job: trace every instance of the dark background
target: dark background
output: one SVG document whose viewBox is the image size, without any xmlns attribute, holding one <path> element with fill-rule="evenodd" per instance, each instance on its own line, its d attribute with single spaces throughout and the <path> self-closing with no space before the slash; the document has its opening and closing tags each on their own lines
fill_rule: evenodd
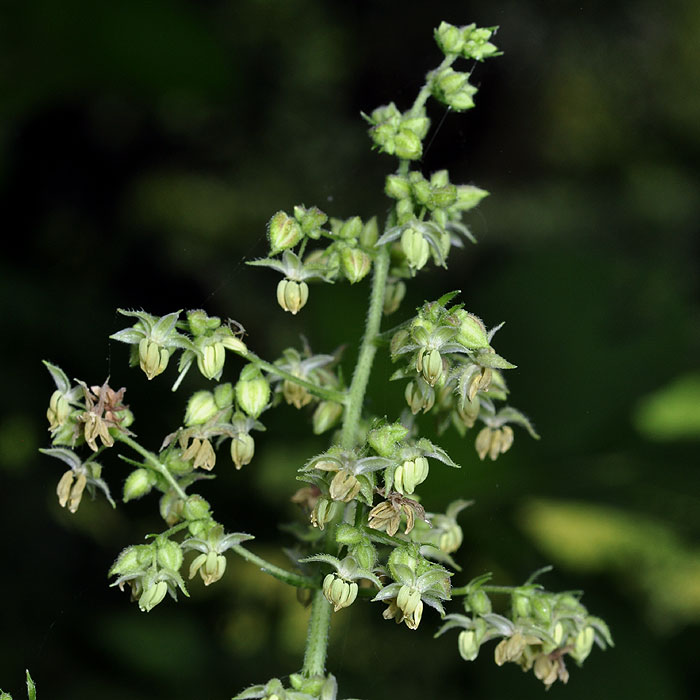
<svg viewBox="0 0 700 700">
<path fill-rule="evenodd" d="M 583 588 L 588 609 L 609 621 L 617 647 L 593 654 L 552 697 L 685 699 L 698 684 L 697 637 L 700 620 L 698 298 L 700 107 L 700 5 L 695 0 L 397 2 L 119 0 L 5 1 L 0 12 L 0 198 L 5 242 L 0 260 L 0 305 L 3 328 L 0 442 L 3 506 L 1 687 L 22 699 L 24 668 L 32 670 L 40 700 L 229 698 L 247 685 L 299 669 L 307 614 L 287 589 L 233 558 L 225 579 L 209 589 L 193 581 L 190 599 L 164 603 L 146 616 L 106 582 L 106 571 L 121 548 L 160 528 L 155 498 L 112 510 L 101 500 L 84 502 L 75 516 L 57 507 L 55 493 L 61 465 L 36 451 L 48 443 L 44 413 L 53 385 L 39 360 L 49 359 L 84 381 L 125 386 L 142 442 L 153 448 L 179 423 L 190 383 L 172 396 L 173 367 L 160 382 L 127 367 L 127 349 L 107 336 L 126 325 L 115 308 L 143 308 L 157 314 L 198 307 L 244 323 L 251 347 L 271 360 L 303 333 L 318 353 L 349 342 L 344 365 L 351 368 L 369 284 L 312 289 L 308 306 L 294 319 L 274 302 L 275 274 L 243 264 L 265 253 L 264 226 L 273 212 L 304 202 L 340 217 L 384 213 L 383 180 L 394 161 L 371 151 L 359 113 L 393 100 L 404 110 L 440 57 L 430 35 L 440 20 L 501 26 L 495 41 L 506 55 L 476 67 L 477 108 L 462 116 L 429 106 L 437 131 L 424 160 L 424 172 L 449 166 L 453 181 L 473 182 L 493 193 L 469 220 L 480 244 L 452 256 L 449 272 L 421 272 L 396 320 L 447 290 L 462 289 L 465 305 L 492 325 L 506 320 L 495 347 L 520 367 L 508 375 L 514 404 L 531 416 L 544 438 L 536 443 L 519 431 L 513 449 L 495 463 L 478 462 L 471 443 L 447 434 L 441 442 L 464 470 L 433 469 L 423 502 L 436 511 L 457 495 L 477 500 L 461 517 L 465 535 L 458 585 L 488 569 L 504 584 L 518 583 L 545 563 L 556 567 L 542 582 L 554 590 Z M 439 619 L 427 612 L 417 633 L 383 621 L 377 605 L 357 605 L 335 617 L 328 664 L 341 683 L 340 697 L 463 698 L 541 697 L 543 686 L 512 665 L 498 670 L 489 647 L 470 665 L 459 659 L 455 633 L 431 640 Z M 228 529 L 254 532 L 257 550 L 277 558 L 278 524 L 294 514 L 287 504 L 295 468 L 327 443 L 306 436 L 308 415 L 282 407 L 269 417 L 253 463 L 236 474 L 222 454 L 216 482 L 201 488 Z M 397 415 L 403 386 L 384 384 L 388 363 L 382 362 L 370 398 L 374 412 Z M 105 458 L 106 477 L 118 495 L 126 467 Z M 229 360 L 227 378 L 235 380 L 239 366 Z"/>
</svg>

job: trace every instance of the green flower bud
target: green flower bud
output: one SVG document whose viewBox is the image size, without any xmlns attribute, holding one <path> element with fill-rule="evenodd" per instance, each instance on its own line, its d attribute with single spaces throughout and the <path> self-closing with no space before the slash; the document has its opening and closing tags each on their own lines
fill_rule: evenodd
<svg viewBox="0 0 700 700">
<path fill-rule="evenodd" d="M 270 243 L 270 255 L 273 256 L 286 249 L 292 248 L 298 244 L 303 237 L 302 228 L 296 220 L 290 217 L 283 211 L 278 211 L 270 220 L 268 226 L 268 236 Z"/>
<path fill-rule="evenodd" d="M 197 337 L 205 334 L 209 331 L 214 330 L 221 325 L 221 320 L 217 317 L 209 317 L 205 311 L 201 310 L 195 310 L 187 312 L 187 319 L 190 330 L 193 336 Z"/>
<path fill-rule="evenodd" d="M 233 385 L 227 382 L 227 383 L 218 385 L 214 391 L 214 399 L 216 406 L 220 409 L 229 408 L 233 405 L 234 393 Z"/>
<path fill-rule="evenodd" d="M 370 430 L 368 434 L 367 440 L 370 445 L 379 455 L 387 457 L 393 453 L 397 442 L 404 440 L 409 434 L 408 428 L 397 422 L 398 423 L 388 423 L 378 428 Z"/>
<path fill-rule="evenodd" d="M 431 409 L 434 404 L 435 398 L 435 392 L 427 383 L 420 379 L 417 381 L 408 383 L 405 390 L 405 396 L 407 403 L 410 408 L 412 413 L 415 415 L 421 411 L 425 413 Z"/>
<path fill-rule="evenodd" d="M 307 303 L 308 297 L 308 286 L 306 282 L 302 281 L 297 281 L 285 279 L 279 282 L 277 289 L 277 299 L 279 304 L 285 311 L 289 311 L 294 315 Z"/>
<path fill-rule="evenodd" d="M 178 543 L 168 539 L 159 539 L 157 541 L 157 563 L 163 568 L 175 572 L 179 571 L 183 561 L 183 553 Z"/>
<path fill-rule="evenodd" d="M 435 76 L 433 84 L 433 94 L 440 101 L 458 111 L 463 111 L 474 107 L 473 95 L 477 92 L 476 88 L 469 83 L 467 74 L 454 71 L 451 67 L 446 67 Z"/>
<path fill-rule="evenodd" d="M 61 391 L 55 390 L 51 396 L 48 410 L 46 415 L 49 422 L 49 429 L 53 431 L 57 429 L 67 421 L 72 411 L 70 404 Z"/>
<path fill-rule="evenodd" d="M 389 570 L 394 580 L 400 580 L 395 567 L 400 564 L 409 568 L 411 572 L 415 573 L 419 565 L 420 558 L 416 553 L 416 551 L 406 546 L 394 548 L 389 556 L 388 563 Z"/>
<path fill-rule="evenodd" d="M 480 643 L 477 641 L 476 634 L 473 630 L 468 630 L 464 629 L 459 635 L 458 640 L 458 649 L 461 657 L 467 661 L 472 661 L 476 659 L 478 655 L 480 647 Z"/>
<path fill-rule="evenodd" d="M 315 206 L 307 209 L 298 205 L 294 207 L 294 216 L 300 224 L 304 234 L 314 239 L 320 238 L 321 233 L 320 229 L 328 220 L 327 215 Z"/>
<path fill-rule="evenodd" d="M 184 504 L 183 515 L 187 520 L 198 520 L 210 518 L 210 505 L 204 498 L 197 494 L 188 497 Z"/>
<path fill-rule="evenodd" d="M 164 598 L 168 589 L 166 581 L 160 581 L 153 584 L 142 593 L 139 599 L 139 608 L 143 611 L 148 612 L 161 602 Z"/>
<path fill-rule="evenodd" d="M 428 181 L 423 178 L 412 183 L 412 189 L 413 195 L 419 204 L 426 206 L 430 200 L 432 189 Z"/>
<path fill-rule="evenodd" d="M 330 484 L 329 494 L 333 500 L 338 501 L 348 502 L 354 499 L 360 491 L 361 485 L 353 473 L 341 468 L 335 475 Z"/>
<path fill-rule="evenodd" d="M 344 274 L 351 284 L 358 282 L 364 278 L 369 273 L 371 266 L 371 260 L 368 254 L 358 248 L 345 247 L 340 254 L 341 266 Z"/>
<path fill-rule="evenodd" d="M 473 185 L 461 185 L 457 187 L 457 199 L 456 206 L 461 211 L 466 211 L 473 208 L 485 197 L 490 193 Z"/>
<path fill-rule="evenodd" d="M 449 179 L 449 172 L 445 169 L 436 171 L 431 175 L 430 179 L 430 183 L 433 188 L 444 188 L 450 184 Z"/>
<path fill-rule="evenodd" d="M 334 607 L 335 613 L 342 608 L 348 607 L 353 603 L 357 596 L 358 586 L 355 582 L 349 582 L 331 573 L 324 578 L 322 589 L 324 596 Z"/>
<path fill-rule="evenodd" d="M 414 214 L 414 206 L 411 199 L 406 198 L 397 202 L 395 209 L 396 211 L 397 221 L 399 225 L 403 225 L 413 218 Z"/>
<path fill-rule="evenodd" d="M 150 565 L 152 561 L 153 548 L 149 545 L 139 545 L 125 548 L 119 555 L 112 566 L 109 571 L 109 576 L 129 574 L 135 573 Z"/>
<path fill-rule="evenodd" d="M 406 285 L 402 280 L 398 280 L 387 284 L 384 301 L 383 311 L 384 315 L 389 315 L 395 312 L 399 307 L 406 293 Z"/>
<path fill-rule="evenodd" d="M 394 486 L 395 490 L 404 495 L 409 495 L 413 493 L 416 486 L 423 482 L 427 478 L 429 471 L 429 465 L 426 457 L 418 457 L 413 460 L 405 460 L 403 464 L 396 468 L 394 475 Z"/>
<path fill-rule="evenodd" d="M 186 410 L 184 422 L 185 426 L 191 426 L 205 424 L 217 414 L 219 410 L 215 400 L 215 395 L 208 391 L 199 391 L 192 395 L 188 402 Z"/>
<path fill-rule="evenodd" d="M 253 364 L 248 364 L 241 372 L 240 378 L 235 387 L 235 392 L 238 405 L 251 417 L 256 418 L 264 411 L 269 402 L 270 396 L 270 387 L 267 381 L 263 376 L 260 370 Z"/>
<path fill-rule="evenodd" d="M 311 516 L 311 522 L 313 526 L 323 530 L 328 523 L 332 521 L 335 517 L 341 513 L 343 507 L 341 502 L 336 501 L 325 498 L 320 498 L 313 510 Z"/>
<path fill-rule="evenodd" d="M 498 51 L 497 47 L 488 41 L 493 34 L 496 28 L 478 28 L 473 24 L 462 28 L 463 33 L 464 45 L 462 51 L 462 56 L 467 59 L 474 59 L 482 62 L 486 58 L 498 55 Z"/>
<path fill-rule="evenodd" d="M 454 313 L 459 322 L 459 330 L 455 337 L 455 341 L 470 349 L 484 349 L 489 347 L 489 343 L 486 328 L 483 322 L 476 316 L 467 312 L 462 309 L 458 309 Z"/>
<path fill-rule="evenodd" d="M 363 226 L 362 231 L 359 237 L 359 244 L 366 249 L 372 249 L 376 243 L 379 237 L 379 231 L 377 221 L 377 217 L 373 216 Z"/>
<path fill-rule="evenodd" d="M 205 586 L 207 586 L 221 579 L 225 572 L 227 562 L 225 556 L 213 551 L 206 553 L 201 553 L 192 561 L 189 571 L 189 578 L 192 579 L 199 572 Z"/>
<path fill-rule="evenodd" d="M 582 663 L 589 655 L 592 649 L 595 637 L 594 629 L 590 626 L 587 626 L 579 631 L 575 639 L 574 650 L 570 652 L 571 656 L 579 663 Z"/>
<path fill-rule="evenodd" d="M 354 216 L 343 222 L 338 232 L 338 236 L 343 239 L 358 239 L 361 234 L 363 226 L 362 219 L 358 216 Z"/>
<path fill-rule="evenodd" d="M 140 366 L 149 380 L 160 374 L 166 369 L 170 355 L 170 351 L 166 348 L 162 347 L 148 338 L 144 338 L 139 341 L 138 352 Z"/>
<path fill-rule="evenodd" d="M 406 116 L 402 117 L 400 125 L 400 130 L 407 130 L 415 134 L 420 140 L 424 139 L 428 132 L 430 125 L 430 119 L 426 116 L 425 117 L 424 109 L 420 116 Z"/>
<path fill-rule="evenodd" d="M 554 627 L 552 632 L 552 636 L 554 640 L 557 647 L 561 645 L 564 640 L 564 627 L 561 622 L 557 622 Z"/>
<path fill-rule="evenodd" d="M 486 592 L 482 589 L 477 589 L 469 594 L 466 599 L 465 602 L 469 609 L 478 615 L 483 615 L 491 613 L 492 607 L 490 599 Z"/>
<path fill-rule="evenodd" d="M 141 468 L 134 471 L 128 476 L 125 482 L 123 490 L 123 499 L 125 503 L 133 499 L 137 499 L 149 493 L 156 481 L 155 476 L 149 469 Z"/>
<path fill-rule="evenodd" d="M 321 401 L 314 411 L 312 422 L 313 422 L 313 430 L 314 434 L 318 435 L 333 427 L 337 423 L 341 416 L 343 411 L 343 405 L 334 401 Z"/>
<path fill-rule="evenodd" d="M 451 54 L 460 54 L 464 45 L 464 38 L 462 29 L 443 21 L 440 25 L 434 32 L 435 40 L 439 47 L 446 55 Z"/>
<path fill-rule="evenodd" d="M 401 128 L 394 138 L 394 152 L 397 157 L 401 159 L 416 160 L 421 158 L 422 154 L 422 142 L 420 137 L 413 131 L 406 128 Z"/>
<path fill-rule="evenodd" d="M 213 343 L 203 344 L 199 346 L 200 353 L 197 357 L 197 366 L 202 375 L 209 379 L 219 379 L 224 368 L 224 363 L 226 360 L 226 349 L 221 341 Z"/>
<path fill-rule="evenodd" d="M 369 539 L 370 538 L 365 538 L 364 540 L 349 548 L 349 552 L 357 562 L 360 568 L 371 571 L 376 563 L 377 557 L 376 549 Z"/>
<path fill-rule="evenodd" d="M 254 439 L 248 433 L 238 433 L 231 441 L 231 456 L 237 470 L 250 463 L 254 455 L 255 447 Z"/>
<path fill-rule="evenodd" d="M 438 542 L 438 546 L 441 551 L 447 554 L 450 554 L 458 550 L 462 543 L 463 539 L 463 533 L 461 528 L 455 521 L 441 533 Z"/>
<path fill-rule="evenodd" d="M 411 196 L 411 186 L 407 178 L 403 176 L 392 174 L 393 175 L 388 175 L 385 181 L 385 190 L 386 195 L 393 199 L 400 200 L 407 198 Z"/>
<path fill-rule="evenodd" d="M 444 369 L 442 357 L 437 349 L 431 349 L 426 352 L 419 354 L 419 361 L 420 367 L 418 368 L 422 373 L 424 380 L 432 387 L 444 376 Z"/>
<path fill-rule="evenodd" d="M 447 184 L 440 187 L 433 187 L 428 202 L 428 206 L 432 209 L 440 209 L 452 206 L 457 201 L 457 189 L 455 185 Z"/>
<path fill-rule="evenodd" d="M 530 601 L 530 596 L 520 593 L 515 593 L 512 597 L 512 606 L 514 617 L 530 617 L 532 612 Z"/>
<path fill-rule="evenodd" d="M 356 545 L 367 537 L 357 528 L 345 523 L 341 523 L 337 528 L 335 534 L 335 539 L 338 544 L 351 545 Z"/>
<path fill-rule="evenodd" d="M 161 497 L 159 504 L 159 511 L 161 516 L 168 526 L 172 526 L 181 520 L 183 516 L 184 502 L 174 491 L 170 491 Z"/>
<path fill-rule="evenodd" d="M 425 266 L 428 259 L 430 250 L 429 245 L 420 231 L 409 227 L 403 233 L 401 237 L 401 245 L 409 266 L 413 270 L 418 270 Z"/>
<path fill-rule="evenodd" d="M 551 622 L 552 614 L 551 604 L 542 596 L 534 596 L 530 602 L 533 614 L 536 620 L 547 625 Z"/>
</svg>

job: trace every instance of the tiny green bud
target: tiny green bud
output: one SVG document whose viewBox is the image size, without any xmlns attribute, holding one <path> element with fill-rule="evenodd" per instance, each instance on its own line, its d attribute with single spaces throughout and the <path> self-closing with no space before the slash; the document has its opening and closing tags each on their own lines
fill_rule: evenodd
<svg viewBox="0 0 700 700">
<path fill-rule="evenodd" d="M 407 403 L 410 408 L 412 413 L 415 415 L 421 411 L 425 413 L 431 409 L 435 401 L 435 394 L 434 389 L 421 379 L 407 383 L 405 391 L 405 396 Z"/>
<path fill-rule="evenodd" d="M 159 538 L 157 541 L 157 561 L 159 565 L 165 569 L 176 572 L 179 571 L 183 561 L 183 553 L 178 543 L 172 540 Z"/>
<path fill-rule="evenodd" d="M 514 593 L 512 597 L 512 607 L 514 616 L 519 617 L 530 617 L 532 611 L 530 601 L 530 596 L 520 593 Z"/>
<path fill-rule="evenodd" d="M 231 441 L 231 456 L 237 470 L 250 463 L 254 455 L 255 447 L 254 439 L 248 433 L 238 433 Z"/>
<path fill-rule="evenodd" d="M 428 259 L 430 250 L 429 245 L 420 231 L 409 227 L 403 233 L 401 237 L 401 245 L 409 266 L 413 270 L 418 270 L 425 266 Z"/>
<path fill-rule="evenodd" d="M 396 208 L 396 215 L 398 224 L 402 225 L 408 222 L 414 215 L 414 206 L 412 200 L 408 198 L 397 201 Z"/>
<path fill-rule="evenodd" d="M 458 649 L 461 657 L 467 661 L 472 661 L 476 659 L 478 655 L 480 646 L 479 642 L 477 641 L 476 634 L 473 630 L 464 630 L 459 634 L 458 641 Z"/>
<path fill-rule="evenodd" d="M 218 385 L 214 390 L 214 400 L 218 409 L 230 408 L 232 406 L 234 395 L 233 385 L 229 382 Z"/>
<path fill-rule="evenodd" d="M 444 372 L 443 361 L 439 351 L 436 349 L 430 349 L 422 355 L 420 364 L 421 364 L 420 370 L 426 382 L 432 387 L 443 377 Z"/>
<path fill-rule="evenodd" d="M 483 615 L 491 613 L 492 607 L 490 599 L 486 592 L 482 589 L 478 589 L 471 592 L 467 597 L 466 602 L 471 610 L 478 615 Z"/>
<path fill-rule="evenodd" d="M 378 428 L 370 430 L 368 434 L 367 440 L 371 447 L 380 455 L 385 457 L 389 456 L 394 452 L 396 444 L 407 437 L 410 430 L 400 423 L 388 423 Z"/>
<path fill-rule="evenodd" d="M 204 498 L 197 494 L 195 494 L 188 497 L 184 504 L 183 515 L 187 520 L 195 520 L 208 519 L 210 516 L 210 505 Z"/>
<path fill-rule="evenodd" d="M 170 354 L 168 349 L 160 346 L 155 342 L 147 338 L 144 338 L 139 341 L 139 360 L 140 366 L 149 380 L 163 372 L 166 368 L 169 360 Z"/>
<path fill-rule="evenodd" d="M 394 152 L 397 157 L 401 159 L 416 160 L 422 156 L 422 142 L 420 137 L 413 131 L 406 128 L 401 128 L 394 138 Z"/>
<path fill-rule="evenodd" d="M 349 548 L 349 552 L 353 556 L 360 568 L 366 569 L 371 571 L 376 563 L 377 557 L 376 549 L 369 539 L 368 537 L 366 539 Z"/>
<path fill-rule="evenodd" d="M 308 299 L 308 286 L 306 282 L 302 281 L 296 281 L 288 279 L 284 279 L 279 282 L 277 289 L 277 299 L 279 304 L 285 311 L 289 311 L 294 315 L 305 305 Z"/>
<path fill-rule="evenodd" d="M 595 637 L 594 629 L 590 626 L 587 626 L 580 630 L 575 639 L 574 650 L 570 652 L 571 654 L 578 663 L 582 663 L 588 656 L 591 652 Z"/>
<path fill-rule="evenodd" d="M 333 520 L 341 512 L 343 507 L 341 502 L 336 501 L 321 497 L 318 501 L 311 514 L 311 522 L 313 526 L 323 530 L 327 524 Z"/>
<path fill-rule="evenodd" d="M 199 345 L 200 352 L 197 356 L 197 363 L 200 373 L 208 379 L 212 379 L 220 377 L 225 363 L 225 345 L 220 341 L 215 342 L 203 343 Z"/>
<path fill-rule="evenodd" d="M 303 237 L 302 229 L 300 225 L 294 218 L 290 217 L 283 211 L 278 211 L 270 220 L 268 227 L 268 236 L 270 243 L 270 254 L 274 256 L 282 251 L 295 246 L 300 242 Z"/>
<path fill-rule="evenodd" d="M 270 388 L 269 384 L 260 371 L 254 364 L 248 364 L 241 372 L 240 378 L 235 387 L 235 391 L 237 402 L 240 407 L 245 413 L 254 418 L 258 418 L 265 409 L 268 404 L 270 397 Z"/>
<path fill-rule="evenodd" d="M 134 499 L 140 498 L 150 492 L 155 482 L 155 476 L 149 469 L 141 468 L 133 471 L 126 479 L 123 490 L 123 498 L 124 502 Z"/>
<path fill-rule="evenodd" d="M 456 205 L 459 210 L 466 211 L 474 207 L 485 197 L 490 193 L 473 185 L 461 185 L 457 187 L 457 198 Z"/>
<path fill-rule="evenodd" d="M 363 226 L 362 231 L 359 237 L 359 241 L 360 245 L 367 249 L 373 248 L 379 237 L 379 230 L 376 216 L 372 216 Z"/>
<path fill-rule="evenodd" d="M 333 427 L 337 423 L 341 416 L 343 411 L 343 405 L 334 401 L 321 401 L 314 411 L 312 422 L 313 422 L 313 430 L 314 434 L 318 435 Z"/>
<path fill-rule="evenodd" d="M 69 417 L 72 410 L 70 404 L 61 391 L 57 390 L 51 395 L 49 407 L 46 414 L 49 422 L 49 430 L 55 430 L 65 423 Z"/>
<path fill-rule="evenodd" d="M 164 598 L 168 589 L 166 581 L 160 581 L 153 584 L 142 593 L 139 599 L 139 608 L 143 611 L 148 612 L 161 602 Z"/>
<path fill-rule="evenodd" d="M 461 53 L 464 43 L 464 38 L 462 29 L 443 21 L 434 33 L 435 39 L 439 47 L 446 55 L 451 54 L 457 54 Z"/>
<path fill-rule="evenodd" d="M 403 176 L 392 174 L 387 176 L 385 183 L 385 191 L 386 195 L 393 199 L 400 200 L 405 199 L 411 196 L 411 186 L 407 178 Z"/>
<path fill-rule="evenodd" d="M 187 312 L 187 319 L 190 330 L 194 337 L 204 335 L 207 331 L 214 330 L 221 325 L 221 320 L 217 317 L 209 317 L 204 310 L 195 310 Z"/>
<path fill-rule="evenodd" d="M 188 402 L 184 420 L 185 426 L 191 426 L 205 424 L 210 420 L 218 413 L 219 409 L 216 403 L 214 394 L 208 391 L 199 391 L 192 395 Z"/>
<path fill-rule="evenodd" d="M 489 347 L 489 343 L 486 328 L 483 322 L 476 316 L 460 309 L 454 312 L 459 322 L 459 328 L 455 340 L 469 349 L 484 349 Z"/>
<path fill-rule="evenodd" d="M 338 232 L 338 237 L 345 239 L 358 239 L 361 234 L 363 226 L 362 219 L 358 216 L 354 216 L 343 222 Z"/>
<path fill-rule="evenodd" d="M 346 278 L 353 284 L 360 281 L 369 273 L 371 266 L 371 260 L 368 254 L 362 250 L 358 248 L 345 247 L 340 254 L 341 267 Z"/>
<path fill-rule="evenodd" d="M 547 600 L 542 596 L 534 596 L 531 601 L 531 607 L 535 619 L 544 624 L 549 624 L 552 617 L 552 611 L 551 606 Z"/>
</svg>

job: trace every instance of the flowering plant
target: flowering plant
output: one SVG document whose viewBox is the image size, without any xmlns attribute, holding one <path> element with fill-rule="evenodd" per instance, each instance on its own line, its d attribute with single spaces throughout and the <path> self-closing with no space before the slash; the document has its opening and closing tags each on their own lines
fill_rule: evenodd
<svg viewBox="0 0 700 700">
<path fill-rule="evenodd" d="M 306 592 L 311 609 L 302 667 L 284 683 L 276 678 L 242 691 L 236 698 L 333 700 L 337 695 L 337 680 L 326 668 L 328 630 L 334 613 L 362 602 L 383 603 L 382 616 L 415 631 L 421 623 L 427 605 L 444 621 L 437 634 L 458 629 L 457 648 L 462 659 L 472 662 L 487 643 L 495 639 L 495 663 L 515 662 L 549 687 L 557 680 L 568 681 L 567 657 L 581 665 L 594 647 L 613 644 L 606 624 L 583 607 L 579 592 L 552 593 L 536 582 L 539 571 L 518 587 L 497 586 L 487 573 L 457 587 L 452 580 L 461 570 L 454 558 L 464 538 L 457 518 L 470 502 L 457 499 L 442 512 L 428 512 L 418 493 L 434 468 L 460 468 L 446 451 L 420 433 L 423 416 L 433 414 L 440 433 L 453 428 L 463 437 L 478 425 L 473 445 L 479 458 L 495 460 L 512 447 L 516 426 L 538 437 L 526 415 L 510 405 L 505 374 L 516 366 L 497 353 L 492 343 L 500 325 L 490 329 L 451 292 L 420 306 L 413 315 L 383 331 L 382 319 L 399 311 L 408 284 L 430 263 L 444 268 L 453 249 L 474 241 L 464 217 L 489 193 L 473 185 L 453 184 L 446 169 L 425 176 L 419 166 L 430 124 L 425 105 L 431 97 L 457 113 L 473 108 L 476 91 L 469 74 L 452 68 L 459 61 L 481 62 L 500 53 L 491 41 L 496 28 L 458 27 L 443 22 L 434 32 L 444 60 L 429 73 L 413 104 L 403 112 L 393 102 L 364 115 L 374 149 L 398 159 L 397 169 L 386 177 L 385 192 L 392 203 L 386 218 L 332 218 L 315 206 L 274 213 L 268 224 L 269 256 L 249 263 L 281 273 L 275 292 L 280 308 L 296 316 L 310 301 L 310 283 L 358 283 L 371 275 L 369 305 L 357 361 L 348 384 L 341 375 L 338 354 L 316 354 L 308 347 L 284 349 L 275 361 L 264 360 L 250 346 L 241 323 L 207 315 L 206 310 L 177 311 L 160 317 L 143 311 L 119 310 L 134 323 L 111 337 L 130 346 L 130 361 L 152 381 L 178 361 L 173 391 L 194 367 L 210 385 L 188 398 L 182 423 L 154 451 L 141 444 L 131 429 L 135 417 L 125 400 L 125 389 L 70 380 L 58 366 L 45 362 L 56 386 L 47 411 L 52 446 L 41 451 L 63 463 L 65 470 L 56 488 L 60 505 L 76 513 L 86 492 L 93 497 L 99 492 L 115 506 L 101 463 L 123 447 L 132 455 L 117 455 L 131 467 L 121 494 L 124 502 L 157 494 L 164 530 L 124 549 L 111 567 L 112 585 L 126 591 L 143 612 L 151 611 L 166 599 L 189 595 L 185 579 L 200 576 L 206 586 L 223 578 L 232 552 L 282 582 Z M 196 488 L 229 458 L 238 471 L 255 460 L 256 433 L 264 430 L 263 415 L 283 403 L 302 409 L 310 405 L 313 433 L 330 435 L 328 448 L 299 465 L 296 479 L 305 484 L 289 495 L 300 508 L 299 544 L 287 569 L 266 561 L 251 549 L 252 534 L 228 531 Z M 407 405 L 401 416 L 371 416 L 364 401 L 376 355 L 386 350 L 397 368 L 390 379 L 400 382 Z M 234 357 L 242 364 L 235 382 L 223 379 Z M 462 611 L 447 613 L 445 606 L 458 600 Z"/>
</svg>

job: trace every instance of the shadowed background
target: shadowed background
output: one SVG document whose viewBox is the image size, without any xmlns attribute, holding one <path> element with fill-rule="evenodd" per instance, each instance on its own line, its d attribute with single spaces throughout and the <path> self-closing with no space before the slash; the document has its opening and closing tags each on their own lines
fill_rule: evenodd
<svg viewBox="0 0 700 700">
<path fill-rule="evenodd" d="M 265 255 L 265 223 L 274 212 L 304 202 L 339 217 L 384 213 L 383 179 L 395 161 L 371 151 L 360 114 L 392 100 L 405 110 L 440 57 L 430 33 L 441 21 L 501 26 L 495 41 L 506 55 L 476 66 L 477 109 L 460 116 L 430 104 L 435 136 L 424 158 L 424 172 L 449 166 L 453 182 L 473 182 L 493 193 L 468 220 L 480 244 L 452 255 L 449 272 L 420 272 L 395 320 L 400 323 L 416 305 L 452 289 L 490 326 L 506 321 L 494 345 L 520 368 L 508 374 L 513 403 L 530 416 L 544 439 L 535 443 L 520 430 L 513 449 L 494 463 L 478 461 L 471 442 L 447 433 L 439 442 L 464 468 L 458 474 L 436 465 L 422 495 L 430 510 L 439 510 L 456 496 L 477 500 L 460 518 L 465 533 L 456 585 L 488 569 L 500 583 L 517 584 L 545 563 L 556 568 L 541 581 L 553 590 L 585 588 L 583 603 L 610 623 L 617 647 L 591 656 L 553 696 L 681 700 L 699 683 L 696 656 L 700 612 L 699 481 L 700 395 L 697 256 L 700 209 L 698 163 L 700 152 L 700 5 L 692 0 L 395 3 L 381 2 L 121 0 L 115 3 L 37 0 L 3 3 L 0 16 L 0 197 L 6 241 L 0 263 L 3 346 L 0 444 L 3 504 L 1 688 L 22 699 L 26 666 L 38 684 L 38 700 L 228 698 L 247 686 L 300 668 L 307 613 L 286 588 L 232 557 L 225 579 L 207 590 L 195 580 L 191 598 L 165 602 L 146 616 L 106 582 L 106 572 L 119 550 L 160 528 L 155 497 L 113 510 L 101 500 L 86 500 L 74 516 L 58 507 L 54 489 L 63 469 L 36 450 L 48 444 L 44 414 L 53 385 L 39 360 L 48 359 L 89 384 L 125 385 L 140 439 L 152 449 L 179 424 L 190 381 L 175 396 L 168 391 L 175 370 L 151 383 L 127 364 L 128 349 L 107 337 L 126 325 L 115 308 L 143 308 L 155 314 L 196 307 L 244 323 L 251 347 L 271 360 L 303 333 L 318 353 L 358 338 L 369 284 L 312 287 L 308 306 L 294 319 L 274 302 L 275 272 L 247 267 L 245 260 Z M 455 633 L 431 640 L 439 619 L 428 611 L 417 633 L 383 621 L 376 605 L 356 605 L 334 617 L 328 666 L 340 680 L 340 697 L 462 698 L 541 697 L 542 685 L 512 665 L 497 669 L 489 646 L 473 664 L 459 659 Z M 276 557 L 277 523 L 296 516 L 288 501 L 297 467 L 328 444 L 325 438 L 304 437 L 310 415 L 282 406 L 266 418 L 254 462 L 237 474 L 222 453 L 215 482 L 201 488 L 228 529 L 253 532 L 260 552 Z M 396 416 L 402 407 L 402 383 L 385 386 L 390 363 L 379 362 L 369 400 L 374 413 Z M 117 496 L 128 470 L 105 457 L 105 476 Z M 235 381 L 240 365 L 230 358 L 224 378 Z M 343 365 L 350 370 L 356 347 L 349 344 Z"/>
</svg>

